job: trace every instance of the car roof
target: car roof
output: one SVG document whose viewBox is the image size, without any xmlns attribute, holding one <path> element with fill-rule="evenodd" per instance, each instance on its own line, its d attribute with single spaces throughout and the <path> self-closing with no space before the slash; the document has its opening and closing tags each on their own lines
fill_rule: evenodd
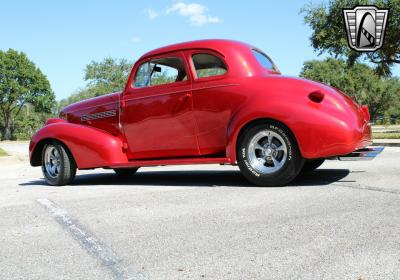
<svg viewBox="0 0 400 280">
<path fill-rule="evenodd" d="M 235 49 L 252 48 L 252 46 L 248 44 L 238 41 L 222 39 L 209 39 L 205 40 L 201 40 L 185 42 L 180 43 L 166 46 L 150 51 L 144 54 L 140 59 L 165 53 L 184 50 L 193 49 L 208 49 L 217 51 L 223 55 L 225 50 L 234 48 Z"/>
</svg>

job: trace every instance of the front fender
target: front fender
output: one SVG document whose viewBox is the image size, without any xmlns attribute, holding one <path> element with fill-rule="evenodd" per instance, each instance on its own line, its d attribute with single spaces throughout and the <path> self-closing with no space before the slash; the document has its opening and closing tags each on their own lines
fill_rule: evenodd
<svg viewBox="0 0 400 280">
<path fill-rule="evenodd" d="M 65 121 L 59 120 L 51 122 L 38 131 L 32 138 L 29 149 L 31 165 L 36 166 L 41 165 L 41 161 L 40 157 L 43 144 L 48 141 L 55 140 L 59 141 L 66 145 L 75 160 L 78 168 L 82 169 L 111 166 L 115 164 L 126 163 L 128 160 L 126 155 L 123 151 L 123 142 L 119 138 L 99 129 L 77 124 L 69 123 Z M 37 160 L 38 154 L 40 161 Z"/>
</svg>

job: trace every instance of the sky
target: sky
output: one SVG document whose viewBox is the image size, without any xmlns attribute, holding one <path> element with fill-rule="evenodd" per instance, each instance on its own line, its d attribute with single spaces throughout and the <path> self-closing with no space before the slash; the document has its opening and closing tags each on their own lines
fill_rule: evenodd
<svg viewBox="0 0 400 280">
<path fill-rule="evenodd" d="M 58 101 L 65 98 L 85 86 L 84 75 L 85 66 L 92 61 L 102 61 L 105 57 L 124 58 L 134 61 L 146 52 L 165 45 L 192 40 L 213 38 L 232 39 L 249 43 L 263 50 L 273 59 L 283 74 L 298 77 L 304 61 L 314 59 L 323 59 L 313 49 L 310 44 L 311 29 L 304 24 L 300 9 L 311 1 L 307 0 L 301 1 L 249 0 L 245 1 L 177 0 L 150 0 L 144 1 L 132 0 L 128 1 L 118 0 L 92 0 L 46 1 L 42 0 L 28 1 L 14 0 L 2 2 L 0 13 L 0 50 L 12 48 L 26 53 L 48 78 Z M 314 0 L 314 4 L 321 2 Z"/>
</svg>

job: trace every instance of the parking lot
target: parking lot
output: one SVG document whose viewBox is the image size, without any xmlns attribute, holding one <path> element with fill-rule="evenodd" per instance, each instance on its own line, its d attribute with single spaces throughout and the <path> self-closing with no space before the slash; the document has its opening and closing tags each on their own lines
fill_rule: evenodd
<svg viewBox="0 0 400 280">
<path fill-rule="evenodd" d="M 32 168 L 24 159 L 0 161 L 0 279 L 187 279 L 400 279 L 400 148 L 387 147 L 379 157 L 369 162 L 351 162 L 327 161 L 317 170 L 296 180 L 288 187 L 263 188 L 250 185 L 240 174 L 237 167 L 212 165 L 143 168 L 133 177 L 126 179 L 117 178 L 112 171 L 102 170 L 79 171 L 73 186 L 53 187 L 45 185 L 40 168 Z M 27 149 L 26 143 L 14 144 L 11 153 L 22 153 Z"/>
</svg>

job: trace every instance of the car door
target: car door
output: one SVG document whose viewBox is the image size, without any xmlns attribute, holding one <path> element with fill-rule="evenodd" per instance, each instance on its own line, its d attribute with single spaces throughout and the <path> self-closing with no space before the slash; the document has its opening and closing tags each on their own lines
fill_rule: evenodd
<svg viewBox="0 0 400 280">
<path fill-rule="evenodd" d="M 227 131 L 229 123 L 235 110 L 243 101 L 241 95 L 236 94 L 234 90 L 238 85 L 234 78 L 230 77 L 228 66 L 223 56 L 216 52 L 202 49 L 204 50 L 196 50 L 186 51 L 185 54 L 190 64 L 193 78 L 192 90 L 194 107 L 194 114 L 198 130 L 198 136 L 199 148 L 201 155 L 224 155 L 227 141 Z"/>
<path fill-rule="evenodd" d="M 191 78 L 186 61 L 181 52 L 175 52 L 140 61 L 134 68 L 122 98 L 121 121 L 129 149 L 128 155 L 130 159 L 142 159 L 193 156 L 199 155 L 199 151 L 196 136 L 196 129 L 193 114 L 191 90 Z"/>
</svg>

